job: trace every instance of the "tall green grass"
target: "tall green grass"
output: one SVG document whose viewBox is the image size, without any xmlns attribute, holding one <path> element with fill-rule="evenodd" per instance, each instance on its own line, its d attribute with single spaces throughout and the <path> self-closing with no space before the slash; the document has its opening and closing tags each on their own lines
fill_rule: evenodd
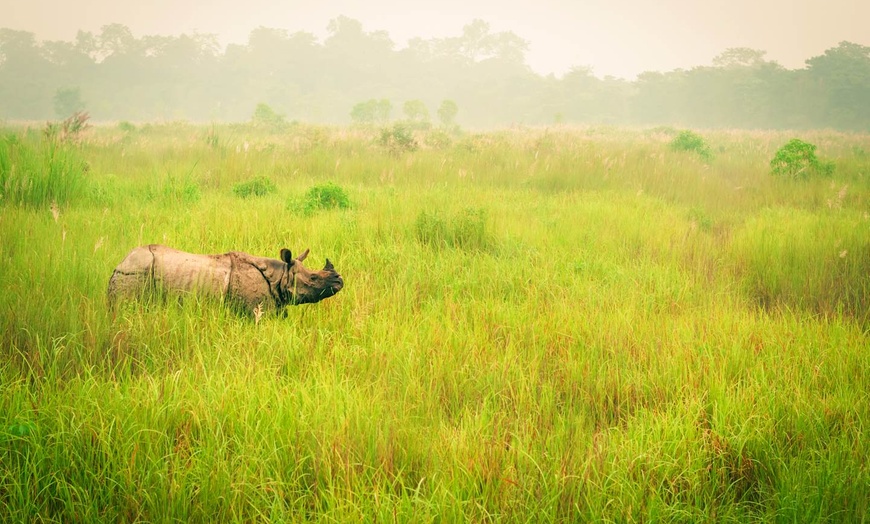
<svg viewBox="0 0 870 524">
<path fill-rule="evenodd" d="M 0 199 L 5 202 L 35 206 L 47 206 L 53 202 L 57 204 L 65 204 L 88 195 L 88 165 L 74 145 L 62 143 L 55 138 L 47 137 L 35 139 L 31 136 L 7 133 L 0 140 Z"/>
<path fill-rule="evenodd" d="M 790 181 L 769 176 L 769 160 L 790 134 L 705 131 L 714 156 L 709 162 L 670 149 L 667 132 L 610 128 L 523 129 L 476 134 L 398 154 L 380 146 L 376 131 L 293 125 L 279 133 L 249 126 L 173 124 L 91 129 L 72 153 L 88 164 L 87 190 L 49 209 L 57 195 L 36 205 L 3 197 L 0 216 L 0 521 L 623 521 L 856 521 L 870 519 L 867 423 L 870 419 L 867 295 L 870 196 L 863 136 L 814 132 L 805 137 L 836 165 L 830 179 Z M 235 250 L 276 257 L 280 248 L 312 249 L 306 263 L 316 267 L 328 256 L 345 279 L 345 289 L 328 300 L 255 322 L 209 302 L 125 304 L 108 311 L 104 295 L 111 271 L 132 247 L 149 242 L 207 254 Z M 46 160 L 49 151 L 22 130 L 8 130 L 21 142 L 0 163 L 9 173 Z M 326 184 L 353 204 L 297 214 L 286 203 Z M 232 188 L 257 176 L 270 177 L 278 190 L 254 199 L 237 199 Z"/>
</svg>

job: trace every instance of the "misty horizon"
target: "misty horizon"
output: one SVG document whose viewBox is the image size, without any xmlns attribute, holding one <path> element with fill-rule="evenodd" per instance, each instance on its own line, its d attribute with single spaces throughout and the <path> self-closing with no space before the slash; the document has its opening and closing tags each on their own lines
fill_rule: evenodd
<svg viewBox="0 0 870 524">
<path fill-rule="evenodd" d="M 251 32 L 260 27 L 313 34 L 321 43 L 328 35 L 329 23 L 342 15 L 360 22 L 367 33 L 385 32 L 397 50 L 406 49 L 410 40 L 445 38 L 461 34 L 463 28 L 477 18 L 486 22 L 494 32 L 510 32 L 527 42 L 526 63 L 536 74 L 562 76 L 574 68 L 589 68 L 599 79 L 608 76 L 630 80 L 647 71 L 665 72 L 709 65 L 715 56 L 730 48 L 747 48 L 765 51 L 767 59 L 790 69 L 803 68 L 806 60 L 846 40 L 867 46 L 870 39 L 863 20 L 870 19 L 870 4 L 841 0 L 826 3 L 774 1 L 711 2 L 700 5 L 684 0 L 666 0 L 655 5 L 639 0 L 591 1 L 580 5 L 564 1 L 541 1 L 532 9 L 519 2 L 410 1 L 399 5 L 384 1 L 361 4 L 344 0 L 313 6 L 301 3 L 252 0 L 241 5 L 222 0 L 217 2 L 191 1 L 173 3 L 163 0 L 141 5 L 123 1 L 85 0 L 55 5 L 47 0 L 37 0 L 25 6 L 1 0 L 5 16 L 2 27 L 30 32 L 42 41 L 73 41 L 78 31 L 95 33 L 112 22 L 128 27 L 135 36 L 213 35 L 224 52 L 229 45 L 245 45 Z"/>
</svg>

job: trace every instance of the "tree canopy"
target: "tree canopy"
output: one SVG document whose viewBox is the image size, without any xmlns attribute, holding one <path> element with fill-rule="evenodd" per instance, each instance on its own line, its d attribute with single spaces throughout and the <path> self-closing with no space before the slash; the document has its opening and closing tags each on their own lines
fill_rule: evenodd
<svg viewBox="0 0 870 524">
<path fill-rule="evenodd" d="M 330 22 L 323 42 L 310 33 L 263 27 L 252 30 L 246 44 L 231 44 L 222 49 L 213 34 L 135 35 L 121 23 L 104 26 L 98 33 L 80 31 L 74 41 L 38 41 L 32 33 L 0 28 L 0 118 L 14 120 L 52 119 L 70 111 L 87 110 L 94 120 L 143 120 L 248 121 L 258 104 L 265 104 L 290 120 L 332 123 L 388 121 L 392 107 L 411 109 L 415 119 L 432 114 L 464 126 L 487 127 L 517 124 L 588 123 L 678 125 L 701 127 L 785 128 L 828 127 L 849 130 L 870 130 L 870 47 L 846 41 L 808 60 L 804 69 L 789 70 L 766 58 L 763 49 L 727 48 L 707 65 L 685 70 L 641 73 L 635 81 L 596 77 L 589 68 L 576 67 L 560 77 L 538 75 L 525 63 L 529 43 L 511 32 L 493 32 L 487 22 L 475 19 L 455 37 L 413 40 L 399 49 L 384 31 L 367 31 L 358 20 L 340 16 Z"/>
</svg>

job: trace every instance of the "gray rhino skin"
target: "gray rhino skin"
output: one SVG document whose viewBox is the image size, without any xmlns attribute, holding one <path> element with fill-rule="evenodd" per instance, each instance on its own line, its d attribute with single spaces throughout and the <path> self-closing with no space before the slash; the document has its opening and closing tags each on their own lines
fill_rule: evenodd
<svg viewBox="0 0 870 524">
<path fill-rule="evenodd" d="M 108 301 L 113 306 L 120 298 L 137 298 L 150 291 L 158 291 L 176 294 L 192 293 L 227 301 L 250 313 L 260 306 L 264 309 L 281 309 L 288 305 L 314 303 L 337 294 L 343 288 L 343 280 L 328 259 L 323 270 L 309 270 L 301 264 L 308 254 L 308 250 L 294 259 L 289 249 L 280 249 L 280 260 L 255 256 L 241 252 L 207 255 L 187 253 L 160 245 L 148 245 L 134 248 L 115 269 L 108 285 Z"/>
</svg>

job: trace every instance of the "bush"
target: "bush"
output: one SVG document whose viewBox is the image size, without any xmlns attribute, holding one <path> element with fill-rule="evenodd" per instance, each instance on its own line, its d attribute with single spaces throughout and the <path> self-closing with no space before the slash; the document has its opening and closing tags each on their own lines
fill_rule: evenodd
<svg viewBox="0 0 870 524">
<path fill-rule="evenodd" d="M 264 175 L 260 175 L 246 182 L 244 182 L 234 185 L 233 189 L 233 193 L 240 198 L 259 197 L 278 191 L 276 185 L 271 179 Z"/>
<path fill-rule="evenodd" d="M 270 106 L 264 103 L 259 103 L 256 107 L 252 117 L 252 124 L 259 127 L 280 128 L 285 125 L 285 119 L 284 115 L 279 114 L 273 110 Z"/>
<path fill-rule="evenodd" d="M 424 137 L 424 142 L 428 147 L 436 149 L 444 149 L 448 147 L 452 144 L 452 140 L 446 131 L 439 129 L 427 132 Z"/>
<path fill-rule="evenodd" d="M 708 144 L 700 135 L 688 130 L 683 130 L 670 143 L 670 148 L 675 151 L 686 151 L 695 153 L 705 160 L 712 160 L 712 154 Z"/>
<path fill-rule="evenodd" d="M 331 182 L 314 186 L 309 189 L 301 200 L 293 199 L 288 203 L 288 209 L 301 213 L 305 215 L 310 215 L 320 210 L 337 209 L 346 209 L 350 207 L 350 200 L 346 191 L 338 185 Z"/>
<path fill-rule="evenodd" d="M 473 209 L 469 208 L 462 211 L 454 216 L 446 218 L 436 212 L 431 213 L 424 211 L 419 214 L 415 222 L 415 234 L 418 241 L 426 245 L 437 248 L 449 247 L 470 250 L 485 250 L 493 246 L 492 236 L 489 230 L 487 212 L 482 209 Z"/>
<path fill-rule="evenodd" d="M 398 123 L 390 127 L 382 129 L 379 141 L 381 145 L 387 148 L 391 152 L 396 154 L 407 151 L 413 151 L 417 149 L 418 145 L 409 126 L 401 123 Z"/>
<path fill-rule="evenodd" d="M 793 178 L 805 178 L 813 175 L 830 176 L 833 171 L 833 163 L 819 161 L 815 154 L 816 146 L 798 139 L 792 139 L 779 149 L 770 163 L 771 173 L 776 176 L 783 176 Z"/>
</svg>

